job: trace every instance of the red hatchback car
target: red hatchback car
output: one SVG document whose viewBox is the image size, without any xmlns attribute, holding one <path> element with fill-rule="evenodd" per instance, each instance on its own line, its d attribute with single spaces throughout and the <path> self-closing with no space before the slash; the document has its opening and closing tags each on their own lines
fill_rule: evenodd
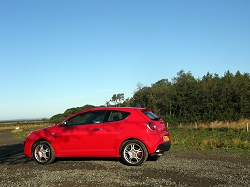
<svg viewBox="0 0 250 187">
<path fill-rule="evenodd" d="M 170 135 L 166 128 L 164 121 L 157 116 L 149 109 L 143 108 L 121 107 L 105 107 L 103 108 L 94 108 L 82 111 L 72 115 L 67 118 L 59 124 L 35 131 L 28 135 L 24 143 L 24 153 L 27 157 L 35 159 L 35 161 L 41 164 L 48 164 L 53 162 L 55 158 L 68 157 L 116 157 L 120 157 L 125 164 L 133 166 L 142 164 L 146 161 L 148 157 L 157 160 L 164 152 L 169 150 L 171 146 L 171 142 Z"/>
</svg>

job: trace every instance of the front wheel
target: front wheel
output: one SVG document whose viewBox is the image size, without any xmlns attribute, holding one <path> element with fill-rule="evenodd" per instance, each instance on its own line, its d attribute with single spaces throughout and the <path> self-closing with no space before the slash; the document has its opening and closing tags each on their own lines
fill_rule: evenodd
<svg viewBox="0 0 250 187">
<path fill-rule="evenodd" d="M 40 141 L 36 143 L 35 143 L 32 150 L 33 160 L 34 158 L 36 162 L 40 164 L 49 164 L 53 162 L 55 158 L 55 155 L 53 147 L 46 141 Z"/>
<path fill-rule="evenodd" d="M 146 161 L 148 157 L 148 153 L 146 148 L 144 144 L 141 142 L 137 140 L 129 140 L 124 143 L 121 148 L 121 157 L 123 161 L 126 165 L 135 166 L 141 165 L 142 164 Z"/>
</svg>

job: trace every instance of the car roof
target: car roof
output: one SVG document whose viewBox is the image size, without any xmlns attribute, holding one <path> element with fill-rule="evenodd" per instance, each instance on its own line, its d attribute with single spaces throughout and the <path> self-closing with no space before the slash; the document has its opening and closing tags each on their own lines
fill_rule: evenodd
<svg viewBox="0 0 250 187">
<path fill-rule="evenodd" d="M 139 111 L 147 109 L 145 108 L 131 107 L 97 107 L 95 108 L 91 108 L 86 110 L 122 110 L 126 111 L 137 110 L 141 110 Z"/>
<path fill-rule="evenodd" d="M 111 110 L 122 111 L 131 112 L 136 110 L 139 111 L 146 111 L 144 110 L 153 111 L 149 108 L 145 108 L 133 107 L 98 107 L 94 108 L 86 109 L 80 111 L 74 114 L 78 114 L 83 113 L 88 111 L 92 111 L 105 110 Z"/>
<path fill-rule="evenodd" d="M 147 108 L 130 107 L 129 107 L 97 107 L 95 108 L 85 109 L 75 113 L 67 117 L 66 120 L 70 118 L 72 118 L 72 117 L 85 112 L 91 111 L 106 110 L 114 110 L 127 112 L 131 112 L 136 110 L 139 111 L 143 111 L 147 110 L 152 111 L 151 109 Z"/>
</svg>

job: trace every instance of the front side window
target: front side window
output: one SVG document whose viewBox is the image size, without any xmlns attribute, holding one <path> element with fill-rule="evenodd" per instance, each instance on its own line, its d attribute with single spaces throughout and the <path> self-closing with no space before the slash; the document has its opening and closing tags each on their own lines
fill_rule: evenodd
<svg viewBox="0 0 250 187">
<path fill-rule="evenodd" d="M 73 126 L 87 124 L 92 124 L 103 123 L 104 118 L 106 111 L 88 111 L 90 112 L 86 112 L 78 115 L 68 120 L 67 125 L 68 126 Z"/>
<path fill-rule="evenodd" d="M 108 121 L 109 122 L 119 121 L 124 119 L 128 117 L 130 114 L 129 112 L 117 111 L 111 111 L 109 116 Z"/>
</svg>

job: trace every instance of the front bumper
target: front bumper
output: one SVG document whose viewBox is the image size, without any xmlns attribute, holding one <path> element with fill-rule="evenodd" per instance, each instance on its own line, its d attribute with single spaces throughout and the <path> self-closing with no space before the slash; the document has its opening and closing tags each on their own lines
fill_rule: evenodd
<svg viewBox="0 0 250 187">
<path fill-rule="evenodd" d="M 26 157 L 32 158 L 31 147 L 30 143 L 26 140 L 26 141 L 23 142 L 23 146 L 24 154 Z"/>
</svg>

